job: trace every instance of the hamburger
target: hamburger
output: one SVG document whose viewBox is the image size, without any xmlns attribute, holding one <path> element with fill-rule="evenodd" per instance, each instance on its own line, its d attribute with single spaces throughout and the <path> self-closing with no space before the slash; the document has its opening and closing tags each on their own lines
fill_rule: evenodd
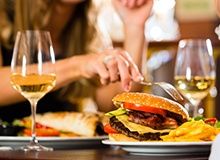
<svg viewBox="0 0 220 160">
<path fill-rule="evenodd" d="M 178 103 L 163 97 L 157 96 L 151 94 L 143 93 L 130 92 L 127 92 L 116 95 L 112 100 L 114 104 L 118 109 L 105 114 L 110 118 L 109 123 L 104 126 L 104 131 L 109 134 L 109 139 L 115 141 L 140 141 L 157 140 L 161 140 L 160 136 L 167 135 L 172 130 L 176 128 L 188 120 L 189 116 L 186 110 L 183 106 Z"/>
</svg>

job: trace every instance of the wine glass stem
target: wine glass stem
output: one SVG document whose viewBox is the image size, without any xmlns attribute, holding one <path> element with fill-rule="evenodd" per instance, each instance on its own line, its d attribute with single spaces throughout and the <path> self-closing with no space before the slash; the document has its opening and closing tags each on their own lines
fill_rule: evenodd
<svg viewBox="0 0 220 160">
<path fill-rule="evenodd" d="M 36 136 L 36 112 L 37 104 L 38 100 L 34 99 L 33 99 L 29 100 L 29 101 L 31 105 L 31 107 L 32 121 L 31 132 L 32 140 L 31 138 L 31 143 L 35 144 L 39 142 L 37 141 Z"/>
<path fill-rule="evenodd" d="M 199 116 L 198 115 L 198 105 L 194 105 L 193 113 L 193 117 Z"/>
<path fill-rule="evenodd" d="M 193 105 L 193 117 L 195 117 L 199 115 L 198 108 L 199 110 L 198 106 L 199 107 L 200 100 L 191 100 L 191 102 Z"/>
</svg>

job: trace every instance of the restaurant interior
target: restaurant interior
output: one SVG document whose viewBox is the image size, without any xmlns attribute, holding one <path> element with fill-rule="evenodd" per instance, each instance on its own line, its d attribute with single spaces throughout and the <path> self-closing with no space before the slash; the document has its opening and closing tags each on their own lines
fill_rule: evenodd
<svg viewBox="0 0 220 160">
<path fill-rule="evenodd" d="M 166 82 L 176 86 L 175 77 L 175 70 L 178 52 L 181 44 L 181 40 L 203 40 L 207 43 L 211 42 L 213 50 L 213 54 L 215 65 L 215 73 L 214 84 L 210 88 L 207 95 L 198 103 L 199 107 L 198 112 L 203 115 L 202 120 L 206 118 L 213 120 L 218 124 L 218 131 L 213 131 L 215 136 L 219 133 L 220 123 L 216 120 L 220 120 L 220 36 L 218 37 L 220 30 L 220 18 L 217 14 L 215 0 L 154 0 L 154 3 L 151 14 L 145 24 L 144 36 L 145 36 L 146 57 L 143 61 L 141 68 L 141 72 L 144 77 L 144 81 L 149 82 Z M 156 138 L 150 143 L 143 141 L 143 143 L 136 141 L 133 143 L 129 140 L 123 143 L 117 142 L 112 142 L 108 139 L 97 137 L 94 133 L 88 134 L 90 126 L 86 124 L 88 131 L 77 137 L 82 130 L 78 129 L 78 133 L 69 134 L 63 133 L 63 137 L 43 137 L 39 136 L 39 143 L 44 146 L 54 148 L 54 151 L 48 152 L 26 152 L 14 151 L 14 147 L 27 144 L 31 140 L 24 137 L 17 139 L 0 137 L 0 159 L 77 159 L 82 160 L 89 159 L 93 160 L 97 159 L 108 160 L 143 159 L 161 160 L 188 159 L 205 160 L 210 156 L 211 147 L 213 136 L 210 135 L 211 139 L 194 142 L 195 139 L 190 139 L 185 143 L 184 138 L 179 141 L 177 140 L 177 145 L 172 142 L 175 138 L 167 140 L 168 145 L 166 146 L 160 142 L 155 142 Z M 98 26 L 101 32 L 110 37 L 114 48 L 122 47 L 125 37 L 123 23 L 114 8 L 110 0 L 92 0 L 98 10 L 97 15 Z M 142 92 L 160 96 L 173 100 L 173 97 L 159 85 L 145 85 Z M 79 117 L 72 115 L 79 119 L 74 125 L 68 128 L 74 129 L 83 126 L 80 120 L 84 120 L 87 116 L 92 119 L 92 122 L 96 124 L 100 115 L 99 112 L 94 119 L 87 115 L 81 112 Z M 59 115 L 53 115 L 57 120 L 58 127 L 69 127 L 64 123 L 72 121 Z M 120 110 L 121 103 L 117 112 L 112 112 L 105 114 L 111 118 L 113 116 L 121 116 L 131 108 Z M 194 119 L 189 119 L 188 113 L 177 120 L 182 120 L 181 124 L 194 121 Z M 218 138 L 218 144 L 215 144 L 215 155 L 209 160 L 214 160 L 218 159 L 220 155 L 216 151 L 220 144 Z M 38 143 L 36 139 L 36 135 L 29 132 L 29 135 Z M 54 122 L 48 118 L 44 122 L 49 124 Z M 109 131 L 109 133 L 119 133 L 111 126 L 114 130 Z M 189 105 L 194 105 L 187 103 L 184 107 L 188 110 Z M 85 108 L 78 108 L 79 112 L 85 110 Z M 163 111 L 156 116 L 164 116 Z M 195 128 L 202 126 L 199 123 Z M 160 136 L 164 136 L 163 133 L 158 133 Z M 171 111 L 165 113 L 172 115 Z M 183 132 L 188 132 L 191 130 L 186 131 L 182 129 Z M 29 130 L 30 132 L 30 120 L 29 122 Z M 152 133 L 157 133 L 153 129 Z M 166 141 L 166 136 L 162 140 Z M 41 126 L 37 123 L 36 127 Z M 32 125 L 32 131 L 35 126 Z M 17 124 L 22 122 L 16 121 Z"/>
</svg>

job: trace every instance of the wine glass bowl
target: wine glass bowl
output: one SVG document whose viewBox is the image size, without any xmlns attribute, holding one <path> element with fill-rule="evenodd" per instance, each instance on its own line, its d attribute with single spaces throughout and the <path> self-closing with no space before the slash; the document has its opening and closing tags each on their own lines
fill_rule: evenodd
<svg viewBox="0 0 220 160">
<path fill-rule="evenodd" d="M 194 108 L 193 109 L 191 117 L 192 116 L 196 116 L 203 113 L 199 113 L 198 108 L 198 106 L 201 100 L 205 97 L 206 97 L 210 90 L 214 85 L 215 81 L 215 66 L 211 42 L 209 39 L 186 39 L 180 41 L 178 47 L 177 57 L 176 58 L 174 78 L 175 80 L 175 85 L 178 90 L 191 102 Z"/>
<path fill-rule="evenodd" d="M 52 150 L 52 148 L 48 148 L 40 145 L 36 138 L 35 125 L 35 121 L 37 102 L 47 93 L 55 86 L 56 77 L 55 70 L 55 57 L 50 36 L 49 32 L 45 31 L 41 31 L 35 30 L 37 31 L 21 31 L 17 33 L 16 38 L 11 65 L 11 75 L 10 80 L 13 87 L 16 90 L 20 93 L 29 101 L 31 105 L 32 121 L 32 138 L 30 144 L 29 144 L 21 149 L 29 152 L 29 150 L 34 151 L 48 150 Z"/>
</svg>

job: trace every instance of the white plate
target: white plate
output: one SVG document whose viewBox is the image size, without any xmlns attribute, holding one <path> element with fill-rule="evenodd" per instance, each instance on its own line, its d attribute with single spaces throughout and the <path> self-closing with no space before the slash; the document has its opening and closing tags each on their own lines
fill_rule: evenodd
<svg viewBox="0 0 220 160">
<path fill-rule="evenodd" d="M 103 144 L 100 142 L 104 139 L 106 139 L 106 136 L 99 136 L 95 137 L 37 137 L 39 143 L 45 146 L 54 148 L 55 149 L 65 149 L 82 148 L 99 147 Z M 28 144 L 31 138 L 29 137 L 23 137 L 5 136 L 0 136 L 0 146 L 7 146 L 15 148 Z"/>
<path fill-rule="evenodd" d="M 118 142 L 107 140 L 103 140 L 102 143 L 104 144 L 116 146 L 120 146 L 122 149 L 132 154 L 138 154 L 157 155 L 190 155 L 205 154 L 209 154 L 211 147 L 212 142 Z"/>
</svg>

